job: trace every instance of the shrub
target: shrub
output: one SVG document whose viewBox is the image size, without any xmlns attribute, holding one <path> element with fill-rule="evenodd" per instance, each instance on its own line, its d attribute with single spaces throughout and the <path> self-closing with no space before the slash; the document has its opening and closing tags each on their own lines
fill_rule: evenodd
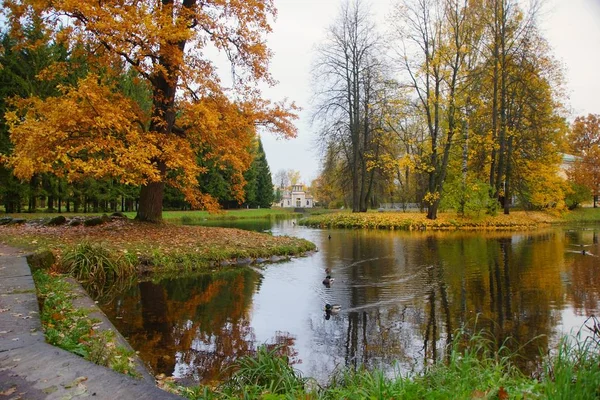
<svg viewBox="0 0 600 400">
<path fill-rule="evenodd" d="M 88 242 L 83 242 L 65 253 L 61 260 L 63 270 L 68 272 L 80 281 L 94 282 L 101 285 L 129 277 L 135 273 L 135 267 L 128 258 L 119 255 L 115 255 L 105 247 L 99 244 L 92 244 Z"/>
</svg>

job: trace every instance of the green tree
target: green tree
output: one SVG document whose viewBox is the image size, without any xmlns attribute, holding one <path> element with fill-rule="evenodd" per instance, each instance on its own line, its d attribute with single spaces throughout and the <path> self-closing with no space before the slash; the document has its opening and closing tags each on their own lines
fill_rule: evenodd
<svg viewBox="0 0 600 400">
<path fill-rule="evenodd" d="M 246 195 L 246 199 L 245 203 L 252 208 L 260 207 L 261 208 L 270 208 L 275 198 L 273 190 L 273 184 L 270 170 L 262 144 L 262 141 L 258 138 L 253 161 L 245 176 L 247 183 L 245 189 Z"/>
<path fill-rule="evenodd" d="M 57 85 L 73 79 L 81 72 L 82 66 L 74 62 L 69 62 L 67 49 L 63 46 L 50 42 L 44 31 L 39 18 L 35 18 L 23 27 L 23 42 L 19 43 L 13 36 L 11 30 L 1 33 L 0 76 L 0 158 L 12 154 L 13 145 L 10 140 L 8 128 L 4 115 L 9 108 L 11 100 L 15 97 L 39 96 L 41 99 L 58 94 Z M 27 183 L 15 178 L 12 168 L 0 163 L 0 196 L 7 212 L 20 212 L 22 203 L 25 197 L 29 197 L 29 211 L 34 212 L 36 207 L 36 197 L 41 194 L 38 185 L 42 180 L 46 189 L 57 188 L 58 184 L 55 178 L 48 176 L 42 178 L 33 176 Z M 57 64 L 69 65 L 62 74 L 52 73 L 50 67 Z"/>
<path fill-rule="evenodd" d="M 257 182 L 256 192 L 257 196 L 256 201 L 261 208 L 270 208 L 274 201 L 274 195 L 272 178 L 270 170 L 263 147 L 262 142 L 259 137 L 257 155 L 254 162 L 256 164 L 257 176 L 256 178 Z"/>
</svg>

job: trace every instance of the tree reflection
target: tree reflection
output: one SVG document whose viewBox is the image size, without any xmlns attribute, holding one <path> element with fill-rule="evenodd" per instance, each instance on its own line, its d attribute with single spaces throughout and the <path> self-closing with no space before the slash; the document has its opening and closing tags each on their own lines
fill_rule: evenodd
<svg viewBox="0 0 600 400">
<path fill-rule="evenodd" d="M 215 275 L 203 275 L 198 277 L 162 281 L 158 283 L 142 282 L 129 293 L 110 305 L 105 306 L 105 310 L 115 324 L 154 372 L 206 382 L 223 378 L 223 373 L 231 363 L 241 356 L 253 353 L 256 348 L 255 338 L 248 316 L 253 294 L 260 281 L 260 275 L 249 269 L 241 269 Z M 270 345 L 277 345 L 282 353 L 297 359 L 297 354 L 293 348 L 295 337 L 288 333 L 278 332 Z"/>
<path fill-rule="evenodd" d="M 300 362 L 324 382 L 338 365 L 358 370 L 362 366 L 383 368 L 391 373 L 399 368 L 403 372 L 422 368 L 432 361 L 444 360 L 457 328 L 463 328 L 469 333 L 479 333 L 482 329 L 491 334 L 498 347 L 505 346 L 517 355 L 525 371 L 533 369 L 551 342 L 568 309 L 581 316 L 597 312 L 600 299 L 600 258 L 591 255 L 599 254 L 598 229 L 569 231 L 555 229 L 544 232 L 507 233 L 499 232 L 412 232 L 346 231 L 336 233 L 335 240 L 327 240 L 323 251 L 302 266 L 314 269 L 310 287 L 296 288 L 303 280 L 294 277 L 290 298 L 306 299 L 306 305 L 319 304 L 321 308 L 306 307 L 311 314 L 282 313 L 276 326 L 291 327 L 274 333 L 268 344 L 279 348 L 294 362 Z M 252 270 L 237 270 L 217 275 L 141 284 L 109 306 L 107 312 L 154 371 L 206 381 L 220 378 L 223 370 L 236 358 L 254 352 L 257 343 L 252 325 L 252 298 L 261 285 L 280 284 L 288 275 L 281 274 L 271 283 Z M 324 314 L 322 307 L 325 302 L 342 304 L 342 311 L 337 314 Z M 321 282 L 324 271 L 330 272 L 336 283 L 327 288 Z M 572 245 L 588 244 L 589 254 L 582 255 Z"/>
</svg>

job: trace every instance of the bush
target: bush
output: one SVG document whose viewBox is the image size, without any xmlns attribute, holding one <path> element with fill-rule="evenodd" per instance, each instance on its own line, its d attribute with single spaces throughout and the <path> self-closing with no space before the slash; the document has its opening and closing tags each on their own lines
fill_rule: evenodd
<svg viewBox="0 0 600 400">
<path fill-rule="evenodd" d="M 129 277 L 135 273 L 135 266 L 126 258 L 120 255 L 114 255 L 105 247 L 99 244 L 92 244 L 88 242 L 83 242 L 65 253 L 61 260 L 63 270 L 68 272 L 80 281 L 92 281 L 100 285 L 112 282 Z"/>
<path fill-rule="evenodd" d="M 590 190 L 586 187 L 575 183 L 570 183 L 570 190 L 567 194 L 565 198 L 565 202 L 569 210 L 572 210 L 576 208 L 584 202 L 592 198 L 592 194 Z"/>
</svg>

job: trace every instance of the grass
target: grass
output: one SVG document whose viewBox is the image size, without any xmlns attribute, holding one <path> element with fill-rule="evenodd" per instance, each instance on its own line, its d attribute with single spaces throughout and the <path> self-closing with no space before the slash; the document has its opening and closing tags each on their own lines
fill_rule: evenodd
<svg viewBox="0 0 600 400">
<path fill-rule="evenodd" d="M 170 222 L 192 223 L 197 221 L 208 220 L 226 220 L 249 219 L 291 218 L 300 216 L 303 214 L 294 213 L 292 209 L 278 208 L 276 209 L 244 209 L 222 210 L 217 213 L 210 213 L 206 211 L 163 211 L 163 220 Z M 128 212 L 124 214 L 131 218 L 135 218 L 136 212 Z"/>
<path fill-rule="evenodd" d="M 600 208 L 595 208 L 588 207 L 584 208 L 578 208 L 569 212 L 563 216 L 564 222 L 587 223 L 593 223 L 600 222 Z"/>
<path fill-rule="evenodd" d="M 455 213 L 439 213 L 437 220 L 429 220 L 424 213 L 410 212 L 352 213 L 347 212 L 309 216 L 300 220 L 298 224 L 321 228 L 349 228 L 372 229 L 403 230 L 503 230 L 531 229 L 562 222 L 561 218 L 542 212 L 535 212 L 515 211 L 508 215 L 500 214 L 496 216 L 482 216 L 478 218 L 459 216 Z"/>
<path fill-rule="evenodd" d="M 107 247 L 100 244 L 94 244 L 87 241 L 83 241 L 65 252 L 61 260 L 63 270 L 81 281 L 91 281 L 96 282 L 101 285 L 113 283 L 117 281 L 125 279 L 135 274 L 134 260 L 124 254 L 118 254 L 109 251 Z"/>
<path fill-rule="evenodd" d="M 555 355 L 548 356 L 541 374 L 537 377 L 525 376 L 511 363 L 512 356 L 504 346 L 496 351 L 492 342 L 482 333 L 470 335 L 461 330 L 451 348 L 447 361 L 434 364 L 423 371 L 390 377 L 378 370 L 370 371 L 365 369 L 356 371 L 345 370 L 335 375 L 327 386 L 322 387 L 287 365 L 287 359 L 279 356 L 277 352 L 259 348 L 256 355 L 240 358 L 233 367 L 237 369 L 233 378 L 217 387 L 199 386 L 191 388 L 177 385 L 172 380 L 163 384 L 163 388 L 191 399 L 354 399 L 461 399 L 467 400 L 478 399 L 589 399 L 598 398 L 600 391 L 599 347 L 597 340 L 564 339 Z"/>
<path fill-rule="evenodd" d="M 276 208 L 272 209 L 244 209 L 222 210 L 216 213 L 210 213 L 206 211 L 198 211 L 194 210 L 184 211 L 163 211 L 163 219 L 165 222 L 178 223 L 192 223 L 205 220 L 228 220 L 251 219 L 267 219 L 288 218 L 301 217 L 302 214 L 293 212 L 293 209 L 281 208 Z M 80 217 L 93 217 L 111 213 L 112 212 L 84 213 L 69 213 L 63 212 L 59 213 L 55 212 L 51 213 L 43 211 L 33 213 L 15 213 L 6 215 L 15 218 L 30 220 L 39 219 L 49 219 L 58 215 L 62 215 L 68 218 L 79 216 Z M 132 219 L 136 217 L 136 212 L 124 212 L 123 214 Z"/>
<path fill-rule="evenodd" d="M 42 247 L 52 250 L 61 264 L 70 271 L 83 280 L 114 281 L 130 273 L 133 265 L 145 271 L 170 272 L 212 271 L 240 259 L 252 259 L 299 255 L 316 248 L 314 244 L 306 240 L 293 237 L 271 235 L 235 229 L 195 226 L 185 226 L 170 224 L 151 224 L 128 220 L 116 220 L 109 223 L 93 227 L 77 226 L 60 226 L 14 225 L 0 226 L 0 232 L 3 242 L 12 246 L 30 249 Z"/>
<path fill-rule="evenodd" d="M 89 318 L 87 311 L 75 308 L 72 302 L 75 296 L 71 284 L 59 276 L 54 276 L 43 270 L 37 270 L 33 275 L 36 286 L 41 312 L 41 319 L 45 334 L 48 343 L 71 352 L 99 365 L 106 366 L 118 372 L 135 377 L 140 377 L 136 371 L 132 351 L 117 345 L 114 332 L 107 330 L 101 330 L 97 329 L 99 321 Z"/>
</svg>

